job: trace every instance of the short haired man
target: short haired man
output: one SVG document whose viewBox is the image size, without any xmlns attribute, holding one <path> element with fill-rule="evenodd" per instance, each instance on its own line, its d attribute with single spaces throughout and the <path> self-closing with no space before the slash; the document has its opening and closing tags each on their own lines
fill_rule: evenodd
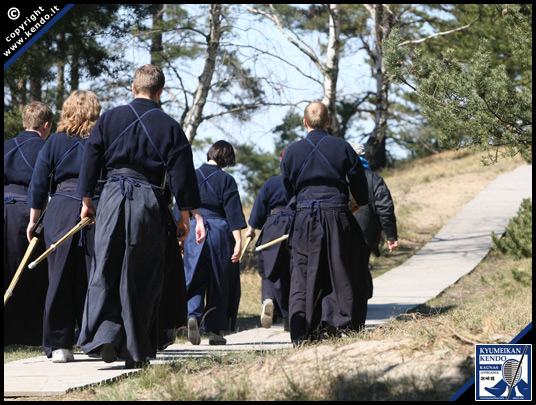
<svg viewBox="0 0 536 405">
<path fill-rule="evenodd" d="M 26 203 L 27 192 L 39 152 L 43 146 L 50 133 L 53 119 L 53 114 L 50 108 L 42 102 L 35 101 L 24 107 L 22 117 L 23 131 L 15 137 L 8 140 L 4 143 L 4 291 L 7 290 L 28 247 L 28 241 L 25 234 L 30 217 L 30 209 Z M 17 287 L 4 309 L 4 345 L 12 344 L 41 345 L 42 339 L 44 306 L 48 282 L 46 261 L 39 264 L 38 269 L 23 272 L 17 283 Z M 32 255 L 38 254 L 42 246 L 38 244 Z"/>
<path fill-rule="evenodd" d="M 145 65 L 136 70 L 132 88 L 135 98 L 130 104 L 117 107 L 102 114 L 92 131 L 85 148 L 77 192 L 83 197 L 81 219 L 95 214 L 91 201 L 102 167 L 107 174 L 95 219 L 95 254 L 84 312 L 84 318 L 78 343 L 85 353 L 99 353 L 105 362 L 114 362 L 118 356 L 124 359 L 127 368 L 148 364 L 148 358 L 154 358 L 157 350 L 157 317 L 159 301 L 163 286 L 166 231 L 166 202 L 161 192 L 168 175 L 171 179 L 170 184 L 181 213 L 177 226 L 177 236 L 180 242 L 189 234 L 189 211 L 200 219 L 195 230 L 198 242 L 204 239 L 205 231 L 199 211 L 200 199 L 195 177 L 191 147 L 180 125 L 157 106 L 166 80 L 162 70 L 154 65 Z"/>
<path fill-rule="evenodd" d="M 349 190 L 359 205 L 363 205 L 368 201 L 367 183 L 362 163 L 349 143 L 342 139 L 330 136 L 326 131 L 330 121 L 326 106 L 320 102 L 312 102 L 305 108 L 303 123 L 308 133 L 307 137 L 289 146 L 281 162 L 281 174 L 287 200 L 296 197 L 296 211 L 290 238 L 292 254 L 291 282 L 289 304 L 290 330 L 292 342 L 297 346 L 304 341 L 324 338 L 326 334 L 336 333 L 341 329 L 360 330 L 365 323 L 368 293 L 367 270 L 363 265 L 363 242 L 358 225 L 348 208 Z"/>
</svg>

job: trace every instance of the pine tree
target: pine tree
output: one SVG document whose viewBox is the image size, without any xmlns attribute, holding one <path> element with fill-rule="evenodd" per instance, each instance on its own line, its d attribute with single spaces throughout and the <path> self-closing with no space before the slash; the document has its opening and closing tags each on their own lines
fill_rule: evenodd
<svg viewBox="0 0 536 405">
<path fill-rule="evenodd" d="M 400 46 L 402 39 L 395 32 L 385 46 L 387 70 L 394 80 L 406 84 L 415 91 L 418 102 L 423 108 L 422 113 L 431 125 L 439 129 L 441 133 L 439 139 L 441 146 L 451 148 L 469 147 L 489 152 L 486 161 L 493 162 L 499 158 L 519 154 L 528 162 L 532 162 L 532 5 L 490 5 L 506 29 L 503 47 L 507 53 L 501 56 L 505 63 L 498 62 L 488 38 L 481 38 L 479 46 L 468 60 L 460 60 L 455 57 L 455 51 L 451 48 L 436 56 L 424 55 L 421 50 Z M 512 63 L 513 58 L 517 67 L 515 72 L 508 68 Z"/>
</svg>

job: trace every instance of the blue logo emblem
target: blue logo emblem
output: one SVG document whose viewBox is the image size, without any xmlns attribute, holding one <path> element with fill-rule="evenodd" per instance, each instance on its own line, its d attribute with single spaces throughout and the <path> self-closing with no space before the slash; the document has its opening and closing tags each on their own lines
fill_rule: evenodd
<svg viewBox="0 0 536 405">
<path fill-rule="evenodd" d="M 476 385 L 475 390 L 475 400 L 515 400 L 530 401 L 532 398 L 532 391 L 531 387 L 532 377 L 532 354 L 531 345 L 515 344 L 507 344 L 503 345 L 476 345 L 475 380 Z"/>
</svg>

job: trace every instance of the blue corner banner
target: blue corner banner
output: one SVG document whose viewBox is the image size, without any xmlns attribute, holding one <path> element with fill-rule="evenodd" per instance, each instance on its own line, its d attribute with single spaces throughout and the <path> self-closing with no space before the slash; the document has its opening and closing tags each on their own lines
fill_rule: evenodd
<svg viewBox="0 0 536 405">
<path fill-rule="evenodd" d="M 469 380 L 449 401 L 483 401 L 512 400 L 531 401 L 532 387 L 532 322 L 508 344 L 475 345 L 475 376 Z"/>
<path fill-rule="evenodd" d="M 22 6 L 6 5 L 4 8 L 4 40 L 3 51 L 4 71 L 13 63 L 32 45 L 45 33 L 66 13 L 75 5 L 71 4 L 52 4 L 40 5 L 40 3 L 35 3 Z"/>
</svg>

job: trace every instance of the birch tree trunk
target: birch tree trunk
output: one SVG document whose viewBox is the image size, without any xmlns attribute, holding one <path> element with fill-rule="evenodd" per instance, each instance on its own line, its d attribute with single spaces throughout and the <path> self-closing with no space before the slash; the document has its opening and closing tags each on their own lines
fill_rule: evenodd
<svg viewBox="0 0 536 405">
<path fill-rule="evenodd" d="M 191 144 L 196 135 L 197 129 L 203 120 L 202 114 L 204 106 L 206 102 L 216 64 L 222 31 L 221 28 L 221 11 L 222 9 L 220 4 L 211 4 L 209 16 L 210 28 L 210 32 L 207 38 L 208 47 L 205 56 L 205 63 L 202 73 L 199 78 L 199 82 L 192 105 L 186 116 L 184 123 L 185 133 Z"/>
<path fill-rule="evenodd" d="M 375 4 L 371 10 L 374 27 L 374 46 L 375 62 L 376 88 L 376 98 L 375 127 L 373 132 L 366 143 L 366 147 L 370 165 L 373 170 L 386 166 L 386 156 L 385 143 L 387 131 L 388 95 L 389 83 L 385 75 L 385 70 L 382 46 L 382 42 L 389 33 L 391 26 L 389 19 L 384 18 L 384 10 L 382 4 Z"/>
<path fill-rule="evenodd" d="M 322 86 L 323 94 L 322 101 L 328 108 L 330 119 L 330 126 L 328 130 L 332 136 L 342 137 L 340 130 L 339 120 L 336 112 L 337 90 L 337 84 L 339 69 L 340 47 L 340 18 L 341 4 L 329 4 L 329 36 L 325 63 L 321 60 L 320 56 L 316 54 L 312 47 L 287 25 L 284 22 L 277 14 L 274 5 L 270 4 L 271 13 L 242 4 L 242 6 L 252 13 L 262 15 L 272 21 L 289 42 L 299 49 L 303 54 L 307 56 L 318 69 L 323 78 Z"/>
<path fill-rule="evenodd" d="M 337 115 L 336 109 L 337 93 L 337 84 L 339 69 L 340 41 L 340 4 L 329 4 L 329 39 L 326 57 L 326 65 L 324 73 L 323 90 L 323 97 L 322 101 L 328 108 L 330 119 L 329 133 L 333 136 L 341 138 L 339 121 Z"/>
</svg>

